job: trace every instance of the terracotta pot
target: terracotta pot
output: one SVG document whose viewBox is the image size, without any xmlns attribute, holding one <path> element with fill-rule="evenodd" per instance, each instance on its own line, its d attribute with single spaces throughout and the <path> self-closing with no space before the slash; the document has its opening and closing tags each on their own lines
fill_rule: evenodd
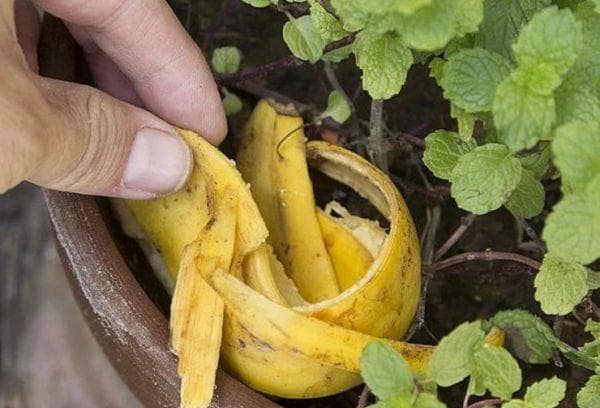
<svg viewBox="0 0 600 408">
<path fill-rule="evenodd" d="M 59 251 L 73 292 L 94 335 L 125 382 L 146 407 L 177 407 L 179 403 L 179 393 L 180 381 L 176 371 L 177 359 L 168 349 L 168 297 L 147 266 L 144 259 L 119 231 L 111 220 L 105 201 L 94 197 L 51 191 L 46 191 L 45 196 Z M 83 78 L 78 73 L 83 72 L 81 55 L 68 32 L 59 20 L 49 17 L 44 20 L 39 51 L 41 72 L 45 76 L 72 81 Z M 219 369 L 214 404 L 216 408 L 239 408 L 278 407 L 275 403 L 248 388 Z"/>
</svg>

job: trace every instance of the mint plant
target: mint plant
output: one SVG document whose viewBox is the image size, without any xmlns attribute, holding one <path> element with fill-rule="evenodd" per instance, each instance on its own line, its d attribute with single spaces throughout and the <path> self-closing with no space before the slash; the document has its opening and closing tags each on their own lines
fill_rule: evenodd
<svg viewBox="0 0 600 408">
<path fill-rule="evenodd" d="M 593 340 L 578 348 L 561 341 L 544 321 L 576 313 L 579 304 L 590 305 L 593 291 L 600 288 L 597 260 L 600 256 L 600 39 L 600 1 L 594 0 L 241 0 L 254 7 L 276 9 L 287 17 L 280 33 L 291 54 L 262 67 L 240 71 L 238 54 L 228 47 L 214 51 L 212 64 L 224 85 L 240 83 L 286 67 L 308 64 L 324 67 L 332 88 L 327 101 L 319 101 L 320 109 L 296 103 L 298 111 L 309 116 L 311 123 L 321 126 L 327 118 L 341 127 L 347 121 L 353 129 L 355 147 L 365 153 L 384 171 L 390 170 L 386 155 L 399 138 L 422 150 L 422 164 L 446 186 L 457 207 L 470 214 L 447 242 L 434 252 L 436 212 L 439 221 L 440 205 L 427 208 L 428 222 L 423 237 L 423 257 L 427 273 L 472 260 L 506 260 L 520 262 L 537 271 L 534 282 L 536 300 L 546 316 L 536 316 L 523 310 L 502 311 L 486 321 L 461 324 L 439 342 L 426 378 L 415 378 L 397 354 L 382 343 L 368 346 L 363 355 L 362 374 L 382 407 L 444 406 L 426 386 L 448 387 L 470 379 L 466 397 L 490 394 L 498 407 L 557 407 L 565 395 L 565 382 L 557 377 L 538 381 L 523 389 L 521 370 L 514 356 L 527 364 L 551 364 L 557 353 L 594 373 L 577 395 L 579 407 L 597 407 L 600 399 L 599 323 L 589 320 L 585 327 Z M 453 123 L 432 131 L 423 140 L 387 128 L 385 102 L 401 93 L 412 66 L 425 66 L 444 94 Z M 495 211 L 509 211 L 537 247 L 541 263 L 518 254 L 490 251 L 472 252 L 441 259 L 467 229 L 474 217 Z M 352 97 L 332 78 L 339 63 L 354 63 L 361 79 L 361 86 L 371 99 L 370 121 L 360 118 Z M 492 326 L 506 331 L 506 348 L 489 345 L 484 341 Z M 225 104 L 229 113 L 241 110 L 241 99 L 224 87 Z M 436 195 L 419 164 L 416 169 L 424 180 L 428 199 Z M 528 224 L 527 218 L 542 224 L 541 239 Z M 421 306 L 417 320 L 425 318 Z M 274 92 L 255 93 L 272 97 Z M 520 389 L 522 397 L 511 399 Z"/>
</svg>

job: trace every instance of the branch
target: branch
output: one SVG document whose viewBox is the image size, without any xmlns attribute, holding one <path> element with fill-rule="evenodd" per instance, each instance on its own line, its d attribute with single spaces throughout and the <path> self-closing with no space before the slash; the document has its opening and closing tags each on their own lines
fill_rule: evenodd
<svg viewBox="0 0 600 408">
<path fill-rule="evenodd" d="M 383 135 L 383 99 L 374 99 L 371 104 L 370 121 L 370 134 L 368 140 L 368 151 L 371 161 L 384 172 L 388 175 L 389 171 L 385 141 Z"/>
<path fill-rule="evenodd" d="M 461 254 L 436 262 L 431 265 L 432 270 L 437 271 L 462 263 L 470 261 L 511 261 L 523 264 L 535 270 L 539 270 L 541 264 L 538 262 L 532 259 L 516 253 L 498 252 L 489 250 L 481 252 L 469 252 Z"/>
<path fill-rule="evenodd" d="M 216 31 L 221 27 L 223 23 L 225 18 L 229 13 L 231 9 L 231 0 L 224 0 L 221 8 L 205 32 L 205 35 L 202 44 L 202 48 L 208 55 L 208 49 L 212 41 Z M 190 25 L 189 24 L 189 20 L 188 22 L 186 18 L 186 24 Z M 188 8 L 188 18 L 190 13 Z"/>
<path fill-rule="evenodd" d="M 545 243 L 541 240 L 533 228 L 529 224 L 526 220 L 519 216 L 513 215 L 516 220 L 522 227 L 528 236 L 536 245 L 539 250 L 542 254 L 547 251 Z"/>
<path fill-rule="evenodd" d="M 318 112 L 314 106 L 300 102 L 287 96 L 254 83 L 250 82 L 241 83 L 235 84 L 230 87 L 260 98 L 270 98 L 282 104 L 293 104 L 299 114 L 312 116 L 317 114 Z"/>
<path fill-rule="evenodd" d="M 361 392 L 356 408 L 365 408 L 368 402 L 368 398 L 370 393 L 369 387 L 365 384 Z"/>
<path fill-rule="evenodd" d="M 436 261 L 440 259 L 464 234 L 474 221 L 476 217 L 474 214 L 470 214 L 462 218 L 460 225 L 455 231 L 448 239 L 438 250 L 435 254 L 434 259 Z"/>
<path fill-rule="evenodd" d="M 405 335 L 404 340 L 409 341 L 419 329 L 424 326 L 425 318 L 426 301 L 428 292 L 429 284 L 433 274 L 428 268 L 433 260 L 434 254 L 434 247 L 437 233 L 441 219 L 441 209 L 439 205 L 435 205 L 431 211 L 427 210 L 427 223 L 422 238 L 423 268 L 421 290 L 418 307 L 412 324 Z"/>
<path fill-rule="evenodd" d="M 500 405 L 503 401 L 500 399 L 483 399 L 485 400 L 481 400 L 467 406 L 469 407 L 466 408 L 485 408 L 487 407 Z"/>
<path fill-rule="evenodd" d="M 298 66 L 303 64 L 307 61 L 303 61 L 292 55 L 288 55 L 261 66 L 247 69 L 235 74 L 225 75 L 216 75 L 217 83 L 221 86 L 230 86 L 237 83 L 263 77 L 274 71 L 280 70 L 289 67 Z M 354 41 L 355 35 L 351 34 L 340 40 L 327 45 L 323 51 L 325 53 L 338 49 L 350 44 Z"/>
</svg>

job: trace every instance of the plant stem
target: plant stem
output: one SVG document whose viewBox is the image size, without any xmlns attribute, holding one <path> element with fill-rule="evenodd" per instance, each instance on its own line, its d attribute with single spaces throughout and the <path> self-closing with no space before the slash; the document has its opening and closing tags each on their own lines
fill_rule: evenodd
<svg viewBox="0 0 600 408">
<path fill-rule="evenodd" d="M 424 324 L 425 320 L 425 314 L 426 302 L 429 284 L 432 277 L 432 271 L 427 267 L 432 263 L 435 243 L 437 233 L 441 219 L 441 209 L 439 205 L 435 205 L 432 210 L 427 212 L 427 221 L 421 241 L 422 241 L 423 265 L 421 291 L 418 308 L 412 323 L 404 338 L 405 340 L 409 340 Z"/>
<path fill-rule="evenodd" d="M 501 404 L 503 400 L 499 399 L 484 399 L 486 400 L 481 400 L 467 406 L 469 407 L 466 408 L 485 408 L 491 406 L 496 406 Z"/>
<path fill-rule="evenodd" d="M 462 218 L 460 225 L 448 239 L 437 251 L 434 256 L 434 260 L 437 261 L 444 255 L 445 255 L 450 248 L 461 238 L 474 221 L 476 217 L 474 214 L 468 214 L 467 216 Z"/>
<path fill-rule="evenodd" d="M 404 141 L 414 146 L 425 149 L 425 141 L 422 139 L 409 133 L 405 133 L 401 132 L 402 133 L 397 133 L 393 135 L 394 138 L 400 140 Z"/>
<path fill-rule="evenodd" d="M 532 259 L 516 253 L 500 252 L 499 252 L 489 250 L 481 252 L 470 252 L 464 253 L 436 262 L 431 265 L 432 270 L 437 271 L 462 263 L 470 261 L 498 261 L 500 260 L 517 262 L 526 265 L 532 269 L 539 270 L 540 266 L 540 263 Z"/>
<path fill-rule="evenodd" d="M 280 70 L 289 67 L 297 66 L 302 64 L 302 61 L 292 55 L 288 55 L 261 66 L 247 69 L 235 74 L 225 75 L 217 75 L 216 77 L 218 85 L 229 86 L 242 82 L 263 77 L 274 71 Z"/>
<path fill-rule="evenodd" d="M 299 114 L 313 115 L 317 114 L 317 110 L 314 106 L 300 102 L 287 96 L 274 91 L 252 82 L 247 82 L 235 84 L 230 88 L 239 90 L 255 96 L 259 98 L 270 98 L 282 104 L 293 104 Z"/>
<path fill-rule="evenodd" d="M 207 52 L 212 41 L 215 33 L 222 25 L 224 20 L 228 14 L 230 10 L 231 0 L 224 0 L 222 4 L 221 8 L 207 29 L 206 29 L 204 38 L 202 42 L 202 49 Z M 186 24 L 190 24 L 187 21 Z"/>
<path fill-rule="evenodd" d="M 369 387 L 365 384 L 361 392 L 356 408 L 365 408 L 368 402 L 369 393 L 370 393 Z"/>
<path fill-rule="evenodd" d="M 396 184 L 408 194 L 412 194 L 413 192 L 417 192 L 422 194 L 426 196 L 427 198 L 436 202 L 443 202 L 448 198 L 450 193 L 449 189 L 445 186 L 440 185 L 434 186 L 428 189 L 418 185 L 409 181 L 404 180 L 394 174 L 390 174 L 390 177 L 395 184 Z"/>
<path fill-rule="evenodd" d="M 383 99 L 374 99 L 371 104 L 370 121 L 370 134 L 368 140 L 368 152 L 372 162 L 385 173 L 389 174 L 389 167 L 387 157 L 387 152 L 385 140 L 383 136 Z"/>
<path fill-rule="evenodd" d="M 264 65 L 258 67 L 250 68 L 235 74 L 227 75 L 217 75 L 216 78 L 218 84 L 222 86 L 230 86 L 237 83 L 263 77 L 270 73 L 284 68 L 302 65 L 306 62 L 299 59 L 292 55 L 287 55 Z M 335 50 L 350 44 L 354 41 L 355 35 L 351 34 L 338 41 L 331 43 L 324 48 L 324 53 Z"/>
<path fill-rule="evenodd" d="M 531 240 L 535 243 L 541 254 L 547 252 L 546 245 L 539 237 L 533 228 L 529 224 L 526 220 L 519 216 L 515 215 L 514 216 L 517 222 L 521 225 L 523 229 Z"/>
</svg>

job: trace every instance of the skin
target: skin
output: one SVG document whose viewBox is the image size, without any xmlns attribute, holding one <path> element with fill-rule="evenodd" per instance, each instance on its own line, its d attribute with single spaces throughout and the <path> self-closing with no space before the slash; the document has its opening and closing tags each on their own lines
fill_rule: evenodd
<svg viewBox="0 0 600 408">
<path fill-rule="evenodd" d="M 200 134 L 212 143 L 219 144 L 225 136 L 227 127 L 219 93 L 210 70 L 201 52 L 185 31 L 164 0 L 36 0 L 35 6 L 62 19 L 84 50 L 98 88 L 44 78 L 38 75 L 36 49 L 39 36 L 38 13 L 28 0 L 0 1 L 0 124 L 0 194 L 26 180 L 47 188 L 80 193 L 131 198 L 150 198 L 172 192 L 183 185 L 190 171 L 190 153 L 172 126 L 190 129 Z M 171 149 L 160 150 L 165 137 L 170 140 Z M 144 144 L 137 141 L 144 135 Z"/>
</svg>

